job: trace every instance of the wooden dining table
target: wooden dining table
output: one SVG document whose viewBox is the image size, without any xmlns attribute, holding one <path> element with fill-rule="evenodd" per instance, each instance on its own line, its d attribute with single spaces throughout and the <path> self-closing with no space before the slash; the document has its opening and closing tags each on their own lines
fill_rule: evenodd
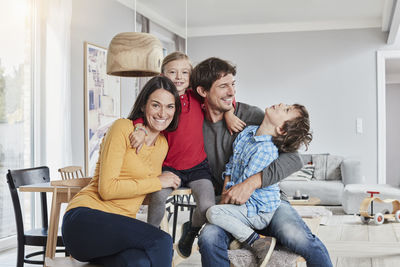
<svg viewBox="0 0 400 267">
<path fill-rule="evenodd" d="M 45 256 L 47 258 L 53 259 L 55 255 L 57 240 L 60 211 L 62 203 L 68 203 L 71 198 L 90 182 L 91 178 L 87 177 L 88 178 L 83 178 L 75 179 L 54 181 L 46 183 L 35 184 L 22 186 L 18 187 L 20 192 L 49 192 L 53 193 L 52 198 L 52 203 L 51 208 L 49 225 L 47 242 Z"/>
</svg>

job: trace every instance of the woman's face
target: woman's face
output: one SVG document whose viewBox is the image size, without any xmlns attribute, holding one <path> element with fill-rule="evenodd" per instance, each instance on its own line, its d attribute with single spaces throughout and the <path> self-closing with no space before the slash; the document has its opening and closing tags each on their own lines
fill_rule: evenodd
<svg viewBox="0 0 400 267">
<path fill-rule="evenodd" d="M 175 100 L 173 95 L 169 92 L 162 88 L 156 90 L 150 95 L 145 107 L 145 115 L 147 123 L 147 127 L 148 127 L 150 131 L 162 131 L 166 129 L 169 125 L 173 119 L 175 111 Z"/>
</svg>

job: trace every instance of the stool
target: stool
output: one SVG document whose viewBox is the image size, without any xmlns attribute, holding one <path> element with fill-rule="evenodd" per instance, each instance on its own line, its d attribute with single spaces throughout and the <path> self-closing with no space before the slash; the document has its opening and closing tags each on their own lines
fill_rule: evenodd
<svg viewBox="0 0 400 267">
<path fill-rule="evenodd" d="M 191 202 L 191 189 L 182 187 L 175 190 L 171 193 L 172 198 L 166 201 L 170 203 L 174 206 L 174 208 L 173 215 L 174 213 L 173 222 L 173 230 L 172 234 L 173 242 L 175 243 L 176 230 L 179 207 L 183 208 L 186 207 L 191 210 L 190 211 L 190 218 L 189 220 L 191 221 L 193 211 L 196 206 L 196 202 Z M 169 216 L 168 220 L 170 218 L 170 214 Z M 185 197 L 186 199 L 186 204 L 185 201 Z"/>
<path fill-rule="evenodd" d="M 273 254 L 272 254 L 267 266 L 273 267 L 288 266 L 305 266 L 306 264 L 305 259 L 281 245 L 277 245 L 274 250 Z M 243 249 L 237 249 L 235 250 L 228 250 L 228 256 L 230 260 L 231 267 L 244 267 L 242 266 L 251 267 L 255 267 L 256 265 L 255 258 L 249 250 Z M 304 221 L 312 232 L 312 233 L 317 235 L 321 218 L 317 216 L 312 218 L 303 218 Z"/>
<path fill-rule="evenodd" d="M 366 191 L 377 191 L 381 193 L 375 196 L 381 199 L 400 199 L 400 189 L 386 184 L 349 184 L 345 186 L 342 199 L 342 205 L 343 209 L 346 214 L 358 214 L 363 199 L 370 196 Z M 385 209 L 392 211 L 392 205 L 384 203 L 374 203 L 374 209 L 376 212 L 381 211 Z"/>
</svg>

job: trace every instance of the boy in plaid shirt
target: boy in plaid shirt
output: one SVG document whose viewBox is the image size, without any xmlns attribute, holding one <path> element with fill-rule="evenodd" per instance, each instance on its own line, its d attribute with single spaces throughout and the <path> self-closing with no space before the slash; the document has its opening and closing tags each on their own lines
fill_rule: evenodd
<svg viewBox="0 0 400 267">
<path fill-rule="evenodd" d="M 248 178 L 261 171 L 279 156 L 277 152 L 295 152 L 303 144 L 307 147 L 312 139 L 308 113 L 304 106 L 296 104 L 290 106 L 281 104 L 266 108 L 264 119 L 260 126 L 248 126 L 238 135 L 233 144 L 233 154 L 226 166 L 223 174 L 224 184 L 222 198 L 230 189 L 233 185 L 241 183 Z M 266 266 L 275 245 L 276 240 L 272 237 L 262 238 L 254 230 L 264 229 L 269 223 L 275 211 L 280 204 L 280 191 L 278 183 L 264 188 L 256 189 L 247 202 L 243 205 L 227 204 L 216 205 L 208 209 L 207 218 L 210 223 L 217 225 L 230 233 L 240 242 L 254 253 L 258 266 Z"/>
</svg>

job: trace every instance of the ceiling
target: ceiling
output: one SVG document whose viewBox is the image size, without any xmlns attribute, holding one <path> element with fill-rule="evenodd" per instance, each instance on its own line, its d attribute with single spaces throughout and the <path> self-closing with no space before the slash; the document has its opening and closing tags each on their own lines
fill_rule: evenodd
<svg viewBox="0 0 400 267">
<path fill-rule="evenodd" d="M 271 32 L 306 31 L 314 30 L 347 29 L 379 27 L 385 31 L 389 29 L 394 0 L 200 0 L 187 0 L 187 37 L 202 36 Z M 148 17 L 152 20 L 184 37 L 186 36 L 185 18 L 186 0 L 135 0 L 138 12 Z M 130 7 L 134 6 L 134 0 L 116 0 Z"/>
<path fill-rule="evenodd" d="M 136 7 L 137 11 L 162 26 L 184 37 L 208 36 L 234 34 L 305 31 L 344 29 L 379 28 L 388 33 L 388 45 L 395 45 L 400 42 L 400 1 L 388 0 L 136 0 Z M 400 59 L 387 60 L 386 67 L 387 74 L 400 73 Z M 135 5 L 135 0 L 115 0 L 133 9 Z M 187 3 L 187 18 L 186 15 L 186 1 Z"/>
</svg>

